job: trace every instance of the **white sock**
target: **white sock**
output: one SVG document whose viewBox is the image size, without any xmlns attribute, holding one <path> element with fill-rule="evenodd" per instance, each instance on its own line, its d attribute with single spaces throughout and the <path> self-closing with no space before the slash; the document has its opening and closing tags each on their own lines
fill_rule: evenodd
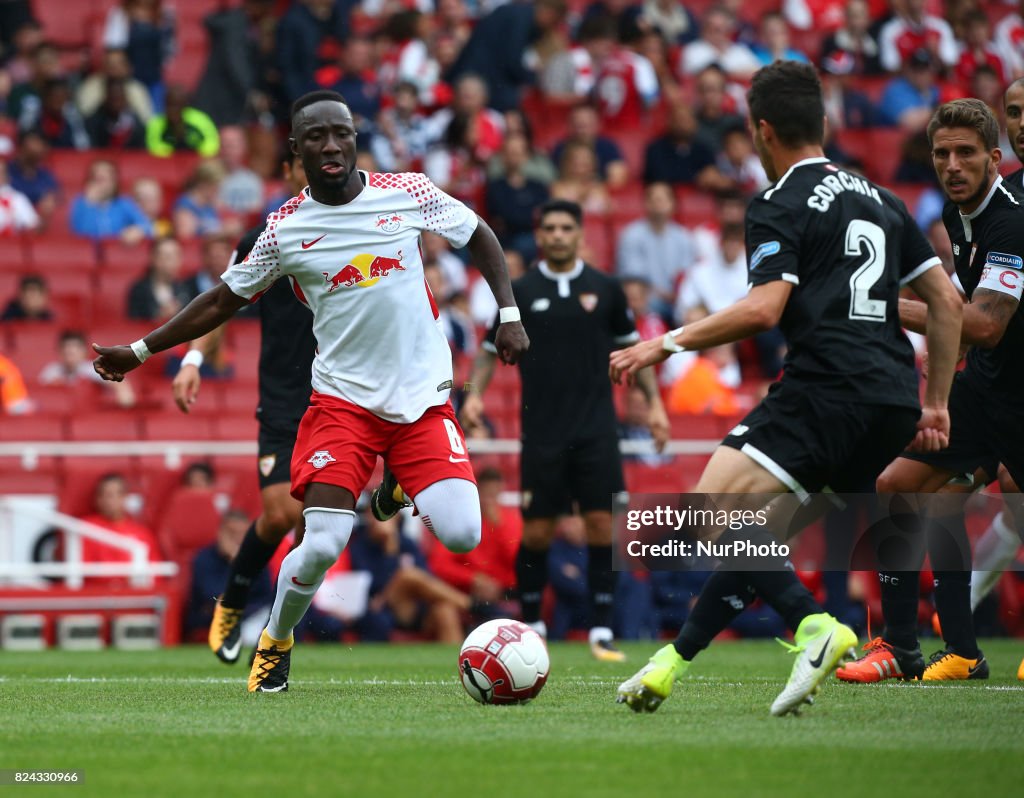
<svg viewBox="0 0 1024 798">
<path fill-rule="evenodd" d="M 594 627 L 589 630 L 588 640 L 591 645 L 600 642 L 611 642 L 614 638 L 612 630 L 607 627 Z"/>
<path fill-rule="evenodd" d="M 474 483 L 466 479 L 450 478 L 433 483 L 412 498 L 424 524 L 450 551 L 458 553 L 470 551 L 480 543 L 482 522 L 478 490 Z"/>
<path fill-rule="evenodd" d="M 975 569 L 972 574 L 971 587 L 971 606 L 974 610 L 993 588 L 1005 570 L 1015 559 L 1020 543 L 1017 533 L 1007 524 L 1008 513 L 1004 510 L 997 515 L 976 545 L 974 556 Z"/>
<path fill-rule="evenodd" d="M 306 527 L 302 543 L 285 557 L 282 563 L 278 579 L 277 592 L 267 628 L 268 635 L 277 640 L 286 640 L 307 611 L 327 571 L 336 561 L 348 543 L 355 522 L 355 513 L 350 510 L 311 507 L 303 511 Z"/>
</svg>

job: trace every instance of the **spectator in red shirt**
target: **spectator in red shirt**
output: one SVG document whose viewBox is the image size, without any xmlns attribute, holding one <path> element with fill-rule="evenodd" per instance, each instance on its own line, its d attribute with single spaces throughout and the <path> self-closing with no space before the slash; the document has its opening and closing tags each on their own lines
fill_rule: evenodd
<svg viewBox="0 0 1024 798">
<path fill-rule="evenodd" d="M 500 505 L 499 498 L 504 485 L 503 475 L 496 467 L 486 467 L 477 475 L 483 522 L 482 542 L 470 552 L 456 554 L 439 545 L 432 546 L 427 563 L 431 572 L 451 585 L 470 594 L 474 602 L 474 610 L 479 609 L 480 605 L 496 605 L 504 602 L 515 584 L 515 562 L 522 534 L 522 519 L 518 507 Z"/>
<path fill-rule="evenodd" d="M 1004 85 L 1010 81 L 1010 72 L 1004 59 L 999 53 L 992 41 L 992 28 L 986 13 L 977 9 L 966 14 L 964 18 L 965 34 L 964 47 L 954 70 L 957 81 L 964 90 L 969 90 L 972 78 L 977 70 L 983 66 L 991 67 Z"/>
<path fill-rule="evenodd" d="M 129 515 L 126 502 L 128 493 L 126 480 L 123 475 L 113 472 L 101 476 L 97 483 L 94 496 L 94 513 L 84 516 L 82 520 L 144 544 L 148 547 L 147 557 L 150 562 L 159 562 L 161 558 L 155 534 Z M 131 563 L 131 555 L 128 551 L 82 536 L 82 558 L 84 563 Z M 129 585 L 127 577 L 88 577 L 84 583 L 90 587 L 120 587 Z"/>
<path fill-rule="evenodd" d="M 637 129 L 646 121 L 648 109 L 658 101 L 660 89 L 657 75 L 651 62 L 632 48 L 642 43 L 642 33 L 638 30 L 631 33 L 629 40 L 615 47 L 604 61 L 595 65 L 595 79 L 594 94 L 605 130 Z"/>
<path fill-rule="evenodd" d="M 889 72 L 897 72 L 915 52 L 922 48 L 928 51 L 934 60 L 945 67 L 953 67 L 957 62 L 959 51 L 952 29 L 946 20 L 926 13 L 926 0 L 894 0 L 894 17 L 881 28 L 879 35 L 880 59 L 882 67 Z"/>
</svg>

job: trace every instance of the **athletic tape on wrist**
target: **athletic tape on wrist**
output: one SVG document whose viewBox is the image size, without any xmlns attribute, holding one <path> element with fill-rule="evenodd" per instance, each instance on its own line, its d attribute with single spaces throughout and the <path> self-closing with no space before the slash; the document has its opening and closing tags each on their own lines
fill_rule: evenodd
<svg viewBox="0 0 1024 798">
<path fill-rule="evenodd" d="M 191 349 L 182 359 L 179 369 L 188 366 L 195 366 L 197 369 L 201 367 L 204 361 L 203 353 L 197 349 Z"/>
<path fill-rule="evenodd" d="M 499 311 L 499 320 L 501 324 L 521 321 L 521 315 L 518 307 L 514 306 L 502 307 Z"/>
<path fill-rule="evenodd" d="M 144 339 L 140 339 L 130 345 L 130 347 L 138 359 L 140 363 L 143 363 L 153 355 L 145 343 Z"/>
<path fill-rule="evenodd" d="M 663 349 L 671 353 L 676 353 L 685 352 L 686 348 L 680 345 L 676 340 L 676 336 L 682 333 L 684 328 L 680 327 L 666 333 L 663 338 L 662 343 Z"/>
</svg>

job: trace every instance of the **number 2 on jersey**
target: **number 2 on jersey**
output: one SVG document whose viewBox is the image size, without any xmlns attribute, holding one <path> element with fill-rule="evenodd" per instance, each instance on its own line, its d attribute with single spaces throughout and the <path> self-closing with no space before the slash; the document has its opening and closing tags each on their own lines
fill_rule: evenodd
<svg viewBox="0 0 1024 798">
<path fill-rule="evenodd" d="M 871 290 L 884 274 L 886 257 L 884 232 L 880 226 L 862 219 L 857 219 L 850 222 L 846 232 L 845 247 L 845 254 L 849 256 L 864 255 L 866 249 L 867 259 L 854 273 L 849 280 L 851 292 L 849 319 L 883 323 L 886 319 L 886 301 L 881 299 L 872 299 L 869 294 Z"/>
</svg>

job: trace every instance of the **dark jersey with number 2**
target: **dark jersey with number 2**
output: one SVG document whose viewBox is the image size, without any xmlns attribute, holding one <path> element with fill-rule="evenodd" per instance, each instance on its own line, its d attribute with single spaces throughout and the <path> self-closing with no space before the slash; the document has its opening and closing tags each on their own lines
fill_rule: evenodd
<svg viewBox="0 0 1024 798">
<path fill-rule="evenodd" d="M 797 163 L 771 187 L 753 200 L 746 216 L 746 235 L 749 276 L 752 287 L 782 279 L 794 285 L 779 325 L 789 345 L 782 380 L 799 382 L 819 396 L 867 404 L 919 407 L 913 348 L 900 326 L 897 297 L 901 287 L 940 262 L 901 201 L 884 189 L 821 158 L 809 158 Z"/>
</svg>

